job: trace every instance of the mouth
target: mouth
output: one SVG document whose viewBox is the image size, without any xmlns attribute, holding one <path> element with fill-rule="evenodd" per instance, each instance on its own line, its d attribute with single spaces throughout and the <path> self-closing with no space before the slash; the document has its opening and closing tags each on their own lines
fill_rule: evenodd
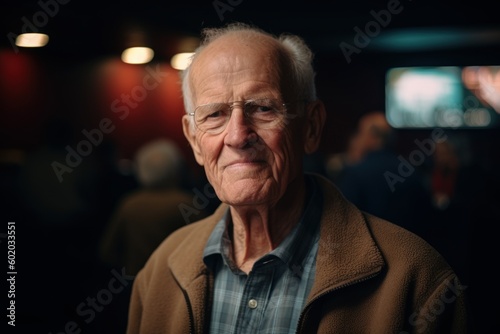
<svg viewBox="0 0 500 334">
<path fill-rule="evenodd" d="M 226 165 L 225 168 L 246 168 L 257 167 L 261 166 L 266 162 L 262 160 L 236 160 L 238 161 L 234 161 Z"/>
</svg>

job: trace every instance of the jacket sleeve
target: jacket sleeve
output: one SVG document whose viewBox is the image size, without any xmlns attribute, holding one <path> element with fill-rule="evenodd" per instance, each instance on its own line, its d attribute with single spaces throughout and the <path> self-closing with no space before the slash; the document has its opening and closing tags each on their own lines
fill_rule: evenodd
<svg viewBox="0 0 500 334">
<path fill-rule="evenodd" d="M 411 333 L 451 333 L 455 334 L 468 333 L 470 326 L 466 319 L 467 310 L 466 293 L 467 286 L 462 285 L 457 277 L 455 275 L 443 281 L 429 297 L 420 309 L 411 314 L 409 322 L 412 327 Z"/>
</svg>

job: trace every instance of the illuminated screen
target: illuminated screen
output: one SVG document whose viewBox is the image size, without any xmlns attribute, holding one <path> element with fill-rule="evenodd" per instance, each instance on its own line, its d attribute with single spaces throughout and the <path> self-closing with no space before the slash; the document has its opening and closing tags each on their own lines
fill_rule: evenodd
<svg viewBox="0 0 500 334">
<path fill-rule="evenodd" d="M 455 128 L 490 128 L 500 126 L 500 66 L 470 66 L 464 67 L 445 66 L 441 67 L 410 67 L 392 68 L 387 72 L 386 81 L 386 116 L 389 123 L 396 128 L 428 128 L 432 127 Z"/>
</svg>

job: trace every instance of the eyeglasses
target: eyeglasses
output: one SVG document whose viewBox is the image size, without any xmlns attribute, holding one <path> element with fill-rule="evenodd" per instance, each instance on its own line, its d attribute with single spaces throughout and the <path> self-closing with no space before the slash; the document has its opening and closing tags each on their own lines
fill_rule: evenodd
<svg viewBox="0 0 500 334">
<path fill-rule="evenodd" d="M 228 103 L 211 103 L 198 106 L 194 111 L 187 114 L 194 117 L 194 122 L 198 130 L 206 133 L 215 134 L 221 133 L 227 126 L 233 110 L 235 106 L 241 107 L 244 113 L 246 120 L 252 125 L 260 129 L 269 129 L 275 127 L 283 122 L 287 116 L 286 112 L 287 108 L 286 104 L 280 102 L 274 99 L 265 98 L 242 101 L 236 101 Z"/>
</svg>

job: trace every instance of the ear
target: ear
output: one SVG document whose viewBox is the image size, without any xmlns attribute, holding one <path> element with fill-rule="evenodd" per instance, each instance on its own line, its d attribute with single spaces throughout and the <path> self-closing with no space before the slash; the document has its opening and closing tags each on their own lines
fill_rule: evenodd
<svg viewBox="0 0 500 334">
<path fill-rule="evenodd" d="M 326 120 L 326 113 L 324 105 L 322 101 L 317 100 L 312 102 L 307 106 L 306 117 L 304 132 L 304 150 L 306 154 L 310 154 L 316 151 L 318 148 L 321 140 L 323 128 Z"/>
<path fill-rule="evenodd" d="M 193 151 L 196 160 L 198 164 L 202 166 L 204 165 L 203 158 L 200 148 L 196 139 L 196 129 L 195 129 L 189 116 L 188 115 L 184 115 L 182 119 L 183 132 L 191 147 Z"/>
</svg>

